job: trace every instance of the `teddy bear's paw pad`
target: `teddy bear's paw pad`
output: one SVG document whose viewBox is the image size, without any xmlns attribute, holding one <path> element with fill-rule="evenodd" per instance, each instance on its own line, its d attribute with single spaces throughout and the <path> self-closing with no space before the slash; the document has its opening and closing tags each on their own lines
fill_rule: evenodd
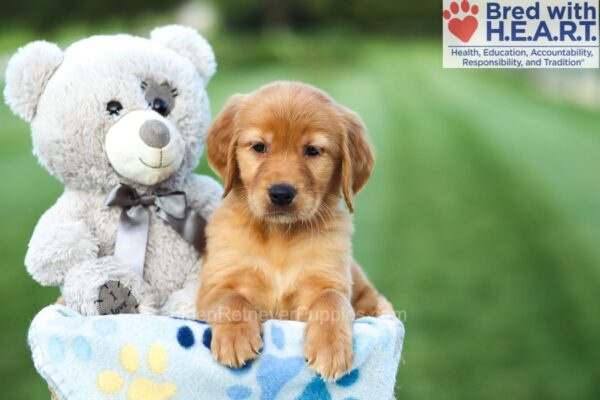
<svg viewBox="0 0 600 400">
<path fill-rule="evenodd" d="M 171 382 L 159 382 L 143 376 L 139 376 L 132 380 L 126 390 L 128 400 L 167 400 L 172 398 L 177 392 L 177 385 Z M 109 395 L 119 394 L 125 385 L 125 381 L 119 373 L 109 370 L 103 372 L 98 376 L 97 383 L 102 393 Z M 147 364 L 148 368 L 153 375 L 158 376 L 164 373 L 168 364 L 167 354 L 163 346 L 159 344 L 153 344 L 148 351 Z M 136 348 L 130 345 L 126 345 L 121 348 L 119 355 L 120 364 L 124 371 L 131 375 L 137 374 L 140 368 L 140 355 Z"/>
<path fill-rule="evenodd" d="M 98 298 L 95 302 L 100 315 L 125 314 L 129 314 L 138 313 L 139 304 L 136 298 L 132 294 L 129 288 L 119 281 L 109 281 L 100 287 L 98 294 Z"/>
</svg>

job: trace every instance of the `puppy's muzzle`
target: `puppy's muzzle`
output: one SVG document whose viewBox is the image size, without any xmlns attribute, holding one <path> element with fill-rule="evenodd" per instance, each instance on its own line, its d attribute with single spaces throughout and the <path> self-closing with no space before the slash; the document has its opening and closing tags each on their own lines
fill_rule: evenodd
<svg viewBox="0 0 600 400">
<path fill-rule="evenodd" d="M 297 193 L 294 187 L 290 185 L 286 184 L 274 184 L 269 188 L 268 193 L 272 204 L 279 206 L 285 206 L 291 204 Z"/>
</svg>

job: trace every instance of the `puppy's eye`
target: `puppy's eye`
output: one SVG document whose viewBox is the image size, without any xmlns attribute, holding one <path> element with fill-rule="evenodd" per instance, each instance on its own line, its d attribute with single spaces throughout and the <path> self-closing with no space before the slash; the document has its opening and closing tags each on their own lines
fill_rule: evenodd
<svg viewBox="0 0 600 400">
<path fill-rule="evenodd" d="M 157 112 L 164 117 L 168 116 L 168 111 L 169 105 L 167 101 L 161 98 L 155 98 L 152 103 L 151 105 L 152 109 L 153 110 Z"/>
<path fill-rule="evenodd" d="M 311 157 L 317 156 L 321 153 L 320 152 L 316 147 L 312 146 L 307 146 L 305 150 L 305 155 Z"/>
<path fill-rule="evenodd" d="M 121 103 L 113 100 L 107 103 L 106 111 L 107 111 L 109 115 L 113 116 L 118 116 L 123 109 L 123 107 Z"/>
<path fill-rule="evenodd" d="M 255 152 L 260 153 L 266 153 L 267 149 L 266 145 L 262 143 L 258 143 L 254 145 L 253 144 L 252 148 Z"/>
</svg>

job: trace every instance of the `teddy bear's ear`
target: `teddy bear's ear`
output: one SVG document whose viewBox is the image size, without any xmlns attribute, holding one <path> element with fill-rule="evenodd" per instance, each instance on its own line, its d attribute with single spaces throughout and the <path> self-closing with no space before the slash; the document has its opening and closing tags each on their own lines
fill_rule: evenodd
<svg viewBox="0 0 600 400">
<path fill-rule="evenodd" d="M 188 59 L 194 64 L 207 84 L 216 71 L 216 62 L 213 50 L 208 41 L 192 28 L 179 25 L 170 25 L 154 29 L 151 33 L 151 39 L 173 50 L 182 56 Z"/>
<path fill-rule="evenodd" d="M 19 49 L 16 54 L 12 56 L 8 64 L 5 77 L 6 85 L 4 92 L 5 99 L 12 111 L 26 121 L 31 122 L 35 116 L 38 102 L 50 78 L 63 61 L 63 52 L 57 45 L 44 41 L 36 41 L 28 44 Z"/>
</svg>

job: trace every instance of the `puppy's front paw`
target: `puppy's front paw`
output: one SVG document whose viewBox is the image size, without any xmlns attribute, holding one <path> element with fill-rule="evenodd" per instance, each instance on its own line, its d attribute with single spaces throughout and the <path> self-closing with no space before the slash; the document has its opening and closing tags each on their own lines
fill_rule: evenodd
<svg viewBox="0 0 600 400">
<path fill-rule="evenodd" d="M 255 359 L 261 351 L 263 344 L 260 334 L 260 324 L 257 322 L 237 322 L 235 323 L 228 323 L 218 324 L 213 327 L 213 331 L 211 345 L 211 351 L 215 359 L 221 364 L 232 367 L 239 368 L 245 365 L 247 361 Z"/>
<path fill-rule="evenodd" d="M 304 356 L 312 369 L 319 373 L 324 380 L 335 380 L 341 377 L 351 369 L 353 360 L 352 337 L 351 325 L 342 323 L 320 323 L 317 321 L 307 323 L 306 332 L 306 340 L 304 348 Z"/>
<path fill-rule="evenodd" d="M 385 296 L 380 295 L 378 297 L 376 311 L 375 310 L 375 315 L 376 317 L 381 316 L 396 316 L 393 305 L 384 297 Z"/>
</svg>

